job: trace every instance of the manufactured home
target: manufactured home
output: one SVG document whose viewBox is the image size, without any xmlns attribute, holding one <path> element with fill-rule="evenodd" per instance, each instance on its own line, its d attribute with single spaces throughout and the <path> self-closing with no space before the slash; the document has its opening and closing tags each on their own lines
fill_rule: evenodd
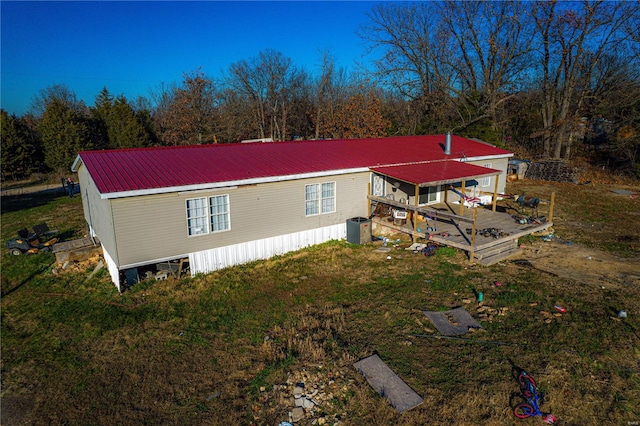
<svg viewBox="0 0 640 426">
<path fill-rule="evenodd" d="M 191 275 L 281 254 L 334 239 L 346 239 L 348 221 L 353 218 L 371 216 L 371 197 L 380 197 L 413 206 L 429 205 L 445 199 L 449 191 L 503 193 L 511 153 L 483 142 L 453 135 L 429 135 L 369 139 L 298 141 L 240 144 L 224 144 L 86 151 L 79 153 L 71 169 L 78 173 L 86 223 L 89 235 L 101 244 L 110 275 L 117 288 L 123 290 L 126 278 L 133 277 L 146 266 L 187 259 Z"/>
</svg>

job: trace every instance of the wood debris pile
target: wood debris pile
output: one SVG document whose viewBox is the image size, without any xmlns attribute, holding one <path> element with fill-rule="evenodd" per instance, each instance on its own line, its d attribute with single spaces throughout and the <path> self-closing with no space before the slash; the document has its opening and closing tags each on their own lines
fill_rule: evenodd
<svg viewBox="0 0 640 426">
<path fill-rule="evenodd" d="M 561 160 L 548 160 L 531 163 L 527 170 L 525 175 L 526 179 L 535 180 L 539 180 L 561 182 L 571 182 L 576 183 L 580 181 L 580 169 L 572 166 L 566 162 Z"/>
<path fill-rule="evenodd" d="M 101 262 L 104 267 L 104 262 L 101 255 L 96 255 L 87 259 L 79 261 L 73 261 L 69 260 L 61 264 L 57 264 L 55 268 L 53 268 L 52 273 L 55 275 L 71 272 L 82 273 L 88 272 L 94 270 Z"/>
</svg>

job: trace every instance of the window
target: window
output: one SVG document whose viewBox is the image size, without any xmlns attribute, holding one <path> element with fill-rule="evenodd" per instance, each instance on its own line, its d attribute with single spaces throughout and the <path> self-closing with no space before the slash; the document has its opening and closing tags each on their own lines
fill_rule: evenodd
<svg viewBox="0 0 640 426">
<path fill-rule="evenodd" d="M 328 182 L 328 183 L 305 185 L 305 214 L 308 216 L 335 212 L 336 207 L 335 196 L 335 182 Z"/>
<path fill-rule="evenodd" d="M 230 228 L 229 207 L 229 199 L 228 195 L 222 195 L 210 197 L 210 216 L 211 232 L 217 232 L 231 229 Z"/>
<path fill-rule="evenodd" d="M 385 195 L 385 180 L 384 176 L 376 175 L 378 174 L 373 174 L 372 181 L 373 181 L 372 190 L 372 195 L 381 197 Z"/>
<path fill-rule="evenodd" d="M 335 211 L 335 182 L 328 183 L 323 183 L 322 186 L 321 209 L 321 213 L 330 213 Z"/>
<path fill-rule="evenodd" d="M 421 187 L 419 191 L 419 204 L 421 205 L 438 202 L 439 186 L 433 186 L 431 187 Z"/>
<path fill-rule="evenodd" d="M 490 186 L 491 182 L 491 177 L 483 177 L 481 182 L 481 186 L 483 187 L 487 187 Z M 493 164 L 489 163 L 482 165 L 487 168 L 491 168 Z"/>
<path fill-rule="evenodd" d="M 194 199 L 186 199 L 188 236 L 193 236 L 206 234 L 208 233 L 207 224 L 207 211 L 206 198 L 198 198 Z"/>
<path fill-rule="evenodd" d="M 229 199 L 229 195 L 211 196 L 207 201 L 207 198 L 198 198 L 186 200 L 187 225 L 189 236 L 195 236 L 207 234 L 213 232 L 225 231 L 230 229 Z"/>
</svg>

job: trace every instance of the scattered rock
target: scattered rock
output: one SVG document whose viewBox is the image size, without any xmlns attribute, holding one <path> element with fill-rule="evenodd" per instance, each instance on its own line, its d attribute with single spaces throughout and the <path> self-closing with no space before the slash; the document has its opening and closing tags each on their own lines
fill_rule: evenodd
<svg viewBox="0 0 640 426">
<path fill-rule="evenodd" d="M 294 423 L 298 422 L 303 419 L 304 419 L 305 416 L 304 409 L 300 407 L 295 407 L 291 412 L 291 421 Z"/>
</svg>

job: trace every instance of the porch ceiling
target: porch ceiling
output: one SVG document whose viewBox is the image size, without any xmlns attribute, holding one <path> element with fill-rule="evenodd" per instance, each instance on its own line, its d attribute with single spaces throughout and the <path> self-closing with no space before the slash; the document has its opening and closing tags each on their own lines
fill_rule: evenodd
<svg viewBox="0 0 640 426">
<path fill-rule="evenodd" d="M 452 160 L 448 161 L 421 163 L 375 167 L 369 168 L 373 172 L 422 187 L 455 183 L 465 180 L 478 179 L 484 177 L 494 176 L 503 172 L 501 170 L 484 167 L 458 161 Z"/>
</svg>

